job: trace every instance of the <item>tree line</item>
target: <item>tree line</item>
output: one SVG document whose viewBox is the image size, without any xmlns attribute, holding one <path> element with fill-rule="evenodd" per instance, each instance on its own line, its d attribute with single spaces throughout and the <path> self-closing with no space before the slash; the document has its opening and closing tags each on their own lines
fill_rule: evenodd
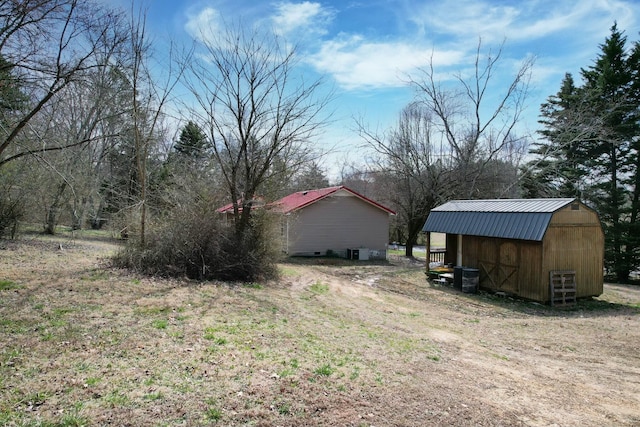
<svg viewBox="0 0 640 427">
<path fill-rule="evenodd" d="M 171 45 L 160 57 L 146 27 L 145 10 L 122 11 L 87 0 L 0 0 L 0 236 L 14 235 L 20 222 L 40 223 L 44 232 L 53 234 L 61 223 L 76 229 L 106 227 L 129 241 L 117 258 L 122 263 L 151 273 L 244 280 L 273 275 L 278 245 L 276 220 L 257 205 L 296 191 L 342 183 L 395 209 L 391 238 L 405 243 L 410 257 L 430 209 L 453 198 L 545 197 L 577 197 L 597 208 L 607 232 L 607 265 L 620 281 L 638 264 L 638 99 L 638 42 L 628 51 L 623 33 L 614 26 L 593 66 L 582 70 L 583 85 L 578 86 L 568 74 L 559 92 L 541 107 L 543 129 L 536 138 L 523 133 L 521 125 L 534 59 L 526 58 L 509 82 L 495 80 L 504 51 L 486 51 L 479 41 L 471 71 L 453 76 L 453 83 L 442 83 L 432 61 L 407 79 L 416 98 L 400 112 L 396 125 L 382 132 L 372 131 L 364 121 L 355 122 L 363 145 L 370 154 L 365 164 L 345 165 L 337 182 L 330 182 L 322 166 L 323 152 L 315 142 L 330 120 L 331 96 L 321 79 L 308 81 L 299 74 L 297 49 L 266 30 L 233 25 L 214 33 L 205 29 L 190 48 Z M 232 220 L 219 217 L 214 209 L 231 203 Z"/>
</svg>

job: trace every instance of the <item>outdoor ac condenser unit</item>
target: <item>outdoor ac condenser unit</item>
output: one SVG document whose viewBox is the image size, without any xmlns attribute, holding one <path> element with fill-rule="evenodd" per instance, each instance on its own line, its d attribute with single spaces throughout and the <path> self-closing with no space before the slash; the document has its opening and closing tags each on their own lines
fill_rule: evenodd
<svg viewBox="0 0 640 427">
<path fill-rule="evenodd" d="M 357 260 L 369 260 L 369 249 L 367 248 L 354 248 L 350 249 L 347 249 L 347 257 L 348 259 Z"/>
</svg>

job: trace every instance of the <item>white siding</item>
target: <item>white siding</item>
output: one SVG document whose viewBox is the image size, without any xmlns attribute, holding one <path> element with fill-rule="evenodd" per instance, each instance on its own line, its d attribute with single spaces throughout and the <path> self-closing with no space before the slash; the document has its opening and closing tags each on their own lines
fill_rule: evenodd
<svg viewBox="0 0 640 427">
<path fill-rule="evenodd" d="M 288 216 L 289 244 L 289 255 L 324 255 L 329 250 L 344 256 L 348 248 L 367 248 L 371 250 L 372 258 L 386 258 L 386 248 L 388 240 L 389 222 L 389 214 L 379 208 L 356 197 L 345 191 L 341 191 L 331 196 L 314 203 Z"/>
</svg>

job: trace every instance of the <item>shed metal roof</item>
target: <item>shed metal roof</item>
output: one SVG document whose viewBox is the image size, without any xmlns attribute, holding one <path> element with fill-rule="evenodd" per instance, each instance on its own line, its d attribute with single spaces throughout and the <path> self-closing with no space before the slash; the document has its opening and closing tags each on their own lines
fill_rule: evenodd
<svg viewBox="0 0 640 427">
<path fill-rule="evenodd" d="M 456 200 L 448 202 L 432 210 L 424 226 L 422 231 L 516 239 L 541 241 L 545 233 L 554 212 L 572 203 L 575 199 L 571 198 L 563 199 L 507 199 L 485 200 Z"/>
</svg>

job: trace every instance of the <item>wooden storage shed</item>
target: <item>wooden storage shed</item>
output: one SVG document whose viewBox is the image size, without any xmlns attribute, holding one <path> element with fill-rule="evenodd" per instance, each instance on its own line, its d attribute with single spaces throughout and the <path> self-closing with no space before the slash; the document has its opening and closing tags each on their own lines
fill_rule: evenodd
<svg viewBox="0 0 640 427">
<path fill-rule="evenodd" d="M 603 293 L 604 236 L 599 218 L 596 212 L 577 200 L 565 199 L 527 199 L 461 200 L 451 201 L 432 210 L 423 228 L 428 235 L 432 232 L 446 233 L 445 263 L 478 269 L 480 288 L 507 293 L 543 303 L 553 302 L 551 282 L 569 280 L 575 281 L 575 298 L 597 296 Z"/>
</svg>

